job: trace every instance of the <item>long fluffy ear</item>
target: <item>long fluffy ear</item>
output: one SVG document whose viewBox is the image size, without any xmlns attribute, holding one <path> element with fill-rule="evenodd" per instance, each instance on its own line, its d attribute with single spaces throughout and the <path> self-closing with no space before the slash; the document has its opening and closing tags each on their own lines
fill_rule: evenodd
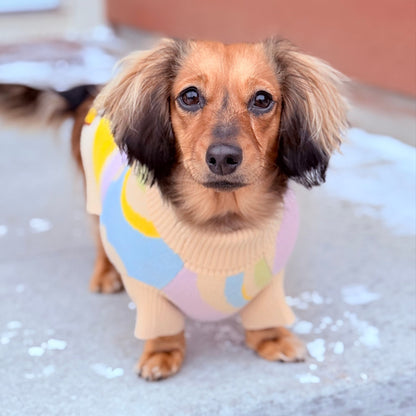
<svg viewBox="0 0 416 416">
<path fill-rule="evenodd" d="M 346 79 L 340 73 L 319 59 L 299 52 L 288 42 L 284 40 L 270 39 L 264 42 L 265 49 L 274 64 L 282 95 L 282 109 L 279 134 L 279 142 L 277 163 L 280 169 L 289 177 L 307 187 L 322 184 L 325 180 L 325 175 L 330 156 L 340 146 L 342 138 L 347 126 L 346 115 L 346 103 L 339 90 Z"/>
<path fill-rule="evenodd" d="M 111 81 L 106 86 L 97 98 L 94 105 L 109 119 L 115 139 L 120 148 L 126 153 L 129 163 L 144 168 L 151 178 L 152 182 L 162 180 L 168 176 L 176 160 L 176 149 L 174 135 L 170 120 L 170 104 L 171 88 L 187 49 L 187 43 L 183 41 L 163 40 L 158 47 L 149 52 L 137 52 L 130 55 L 120 62 L 121 69 L 118 75 Z"/>
</svg>

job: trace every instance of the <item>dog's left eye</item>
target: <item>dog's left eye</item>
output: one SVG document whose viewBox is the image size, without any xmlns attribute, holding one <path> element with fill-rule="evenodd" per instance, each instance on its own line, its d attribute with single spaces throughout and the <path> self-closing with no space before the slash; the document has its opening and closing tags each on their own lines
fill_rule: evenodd
<svg viewBox="0 0 416 416">
<path fill-rule="evenodd" d="M 190 87 L 181 92 L 178 97 L 178 101 L 182 108 L 188 111 L 196 111 L 203 106 L 203 100 L 197 88 L 193 87 Z"/>
<path fill-rule="evenodd" d="M 249 104 L 249 108 L 253 113 L 258 114 L 264 113 L 270 111 L 273 106 L 274 102 L 272 97 L 271 94 L 265 91 L 258 91 L 252 98 Z"/>
</svg>

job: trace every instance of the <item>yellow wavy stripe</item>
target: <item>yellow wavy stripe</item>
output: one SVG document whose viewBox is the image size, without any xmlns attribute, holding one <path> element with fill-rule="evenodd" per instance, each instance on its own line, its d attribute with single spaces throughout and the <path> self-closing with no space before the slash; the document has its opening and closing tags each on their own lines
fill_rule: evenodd
<svg viewBox="0 0 416 416">
<path fill-rule="evenodd" d="M 241 290 L 243 298 L 248 301 L 250 301 L 252 298 L 252 296 L 249 296 L 246 291 L 245 286 L 243 285 Z"/>
<path fill-rule="evenodd" d="M 88 125 L 92 123 L 97 115 L 97 111 L 93 108 L 91 108 L 85 118 L 84 121 Z"/>
<path fill-rule="evenodd" d="M 121 194 L 121 205 L 123 214 L 126 220 L 130 225 L 141 233 L 149 237 L 160 238 L 159 234 L 152 222 L 149 221 L 145 218 L 132 209 L 127 200 L 126 193 L 126 187 L 127 181 L 131 173 L 129 169 L 125 176 L 123 183 Z"/>
<path fill-rule="evenodd" d="M 95 135 L 93 149 L 93 162 L 95 178 L 98 184 L 99 183 L 100 175 L 104 165 L 108 157 L 117 147 L 114 141 L 113 134 L 112 136 L 109 120 L 102 118 L 99 123 Z"/>
</svg>

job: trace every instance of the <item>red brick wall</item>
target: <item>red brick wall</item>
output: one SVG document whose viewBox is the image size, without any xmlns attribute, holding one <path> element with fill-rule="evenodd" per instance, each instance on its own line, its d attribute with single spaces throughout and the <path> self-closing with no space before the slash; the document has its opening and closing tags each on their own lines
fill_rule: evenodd
<svg viewBox="0 0 416 416">
<path fill-rule="evenodd" d="M 250 41 L 259 40 L 271 35 L 278 35 L 290 39 L 304 50 L 328 61 L 334 66 L 352 78 L 365 83 L 411 95 L 416 95 L 416 0 L 408 0 L 239 0 L 107 0 L 108 17 L 112 23 L 129 25 L 152 31 L 156 31 L 168 36 L 216 39 L 228 42 L 246 40 Z"/>
</svg>

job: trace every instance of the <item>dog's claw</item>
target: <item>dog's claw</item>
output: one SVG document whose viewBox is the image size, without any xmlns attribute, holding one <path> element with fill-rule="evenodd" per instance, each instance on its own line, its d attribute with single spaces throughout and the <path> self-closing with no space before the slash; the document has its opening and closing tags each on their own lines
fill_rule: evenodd
<svg viewBox="0 0 416 416">
<path fill-rule="evenodd" d="M 148 356 L 142 357 L 139 361 L 136 368 L 137 375 L 147 381 L 159 381 L 164 379 L 177 373 L 183 360 L 183 355 L 179 349 L 167 352 L 158 352 Z"/>
<path fill-rule="evenodd" d="M 307 350 L 304 343 L 297 337 L 288 330 L 279 326 L 278 328 L 273 328 L 255 331 L 246 331 L 246 344 L 252 349 L 261 357 L 270 361 L 293 362 L 300 362 L 305 360 L 307 355 Z"/>
</svg>

